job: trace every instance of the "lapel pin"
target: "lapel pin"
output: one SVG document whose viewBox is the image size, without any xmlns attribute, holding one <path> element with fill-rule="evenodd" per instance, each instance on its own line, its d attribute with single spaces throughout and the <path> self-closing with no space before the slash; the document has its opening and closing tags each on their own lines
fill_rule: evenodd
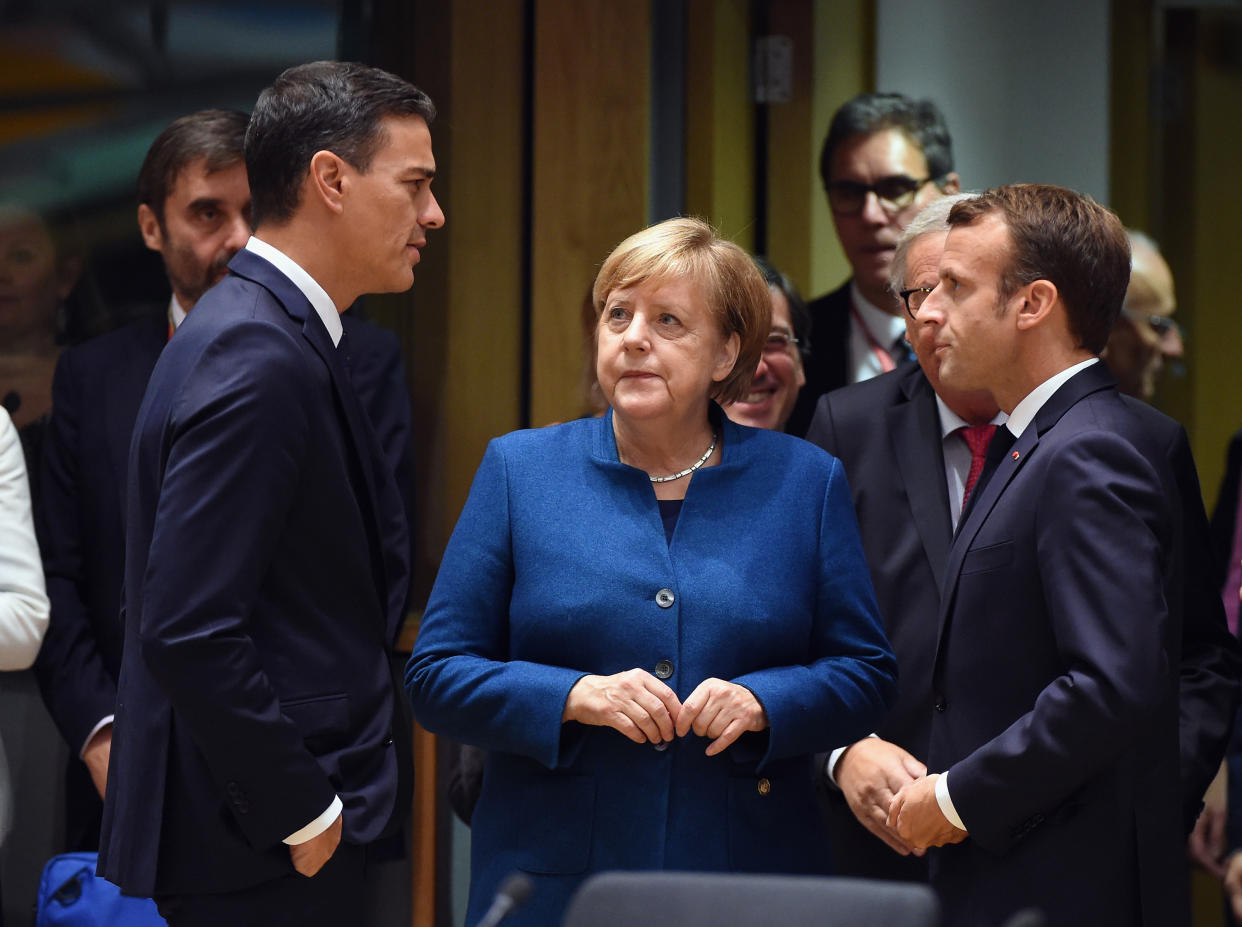
<svg viewBox="0 0 1242 927">
<path fill-rule="evenodd" d="M 1015 451 L 1012 452 L 1012 457 L 1014 460 L 1018 460 L 1020 456 L 1019 452 L 1015 450 Z"/>
</svg>

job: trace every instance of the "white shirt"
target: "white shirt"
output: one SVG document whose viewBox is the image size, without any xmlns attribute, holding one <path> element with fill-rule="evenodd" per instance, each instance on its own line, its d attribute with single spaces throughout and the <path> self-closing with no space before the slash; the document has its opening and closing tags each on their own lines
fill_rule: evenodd
<svg viewBox="0 0 1242 927">
<path fill-rule="evenodd" d="M 954 413 L 937 394 L 936 399 L 942 437 L 942 452 L 944 461 L 952 528 L 956 530 L 961 512 L 966 483 L 970 469 L 972 454 L 964 440 L 953 432 L 970 424 Z M 999 411 L 990 422 L 999 426 L 1006 423 L 1006 414 Z"/>
<path fill-rule="evenodd" d="M 169 322 L 174 332 L 179 327 L 185 319 L 188 311 L 182 307 L 174 293 L 170 298 L 168 313 Z"/>
<path fill-rule="evenodd" d="M 1016 439 L 1030 424 L 1040 409 L 1064 383 L 1082 370 L 1098 362 L 1098 357 L 1092 357 L 1069 367 L 1050 377 L 1030 392 L 1015 406 L 1008 419 L 1007 427 Z M 946 770 L 936 781 L 935 794 L 942 812 L 952 825 L 962 830 L 968 830 L 953 804 L 949 790 L 948 772 Z"/>
<path fill-rule="evenodd" d="M 343 331 L 343 327 L 338 309 L 321 285 L 314 280 L 312 276 L 292 259 L 273 246 L 251 235 L 245 247 L 249 251 L 268 261 L 290 280 L 308 300 L 326 327 L 334 346 L 339 346 Z"/>
<path fill-rule="evenodd" d="M 883 373 L 885 369 L 872 347 L 872 340 L 888 353 L 896 339 L 904 337 L 906 331 L 905 320 L 900 314 L 896 316 L 872 304 L 863 297 L 856 285 L 851 284 L 850 291 L 851 304 L 854 311 L 850 316 L 849 361 L 850 383 L 857 383 Z M 866 330 L 857 323 L 861 320 Z"/>
</svg>

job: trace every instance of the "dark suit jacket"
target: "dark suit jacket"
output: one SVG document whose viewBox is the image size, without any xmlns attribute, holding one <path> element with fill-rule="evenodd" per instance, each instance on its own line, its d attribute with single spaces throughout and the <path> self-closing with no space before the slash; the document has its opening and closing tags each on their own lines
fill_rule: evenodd
<svg viewBox="0 0 1242 927">
<path fill-rule="evenodd" d="M 231 274 L 201 300 L 158 360 L 136 421 L 128 471 L 124 641 L 100 859 L 100 873 L 135 894 L 229 891 L 292 873 L 285 837 L 319 816 L 337 793 L 344 803 L 343 840 L 357 845 L 379 837 L 403 803 L 405 739 L 389 664 L 389 651 L 407 594 L 407 537 L 399 495 L 342 361 L 318 316 L 295 286 L 263 259 L 243 250 L 230 263 Z"/>
<path fill-rule="evenodd" d="M 919 366 L 914 364 L 822 397 L 807 438 L 842 459 L 851 485 L 864 546 L 887 632 L 897 655 L 902 681 L 898 701 L 877 733 L 925 760 L 933 717 L 932 668 L 941 580 L 951 536 L 939 419 L 934 394 Z M 1183 428 L 1138 400 L 1121 397 L 1143 432 L 1143 453 L 1157 463 L 1166 461 L 1174 475 L 1183 524 L 1185 578 L 1174 595 L 1184 617 L 1180 682 L 1181 794 L 1185 829 L 1193 824 L 1204 790 L 1214 774 L 1236 701 L 1237 649 L 1224 628 L 1222 612 L 1213 586 L 1205 516 L 1196 471 Z M 837 789 L 828 787 L 829 820 L 838 872 L 883 878 L 926 878 L 926 866 L 919 860 L 897 856 L 857 823 Z"/>
<path fill-rule="evenodd" d="M 935 698 L 928 767 L 949 772 L 950 793 L 971 835 L 966 842 L 934 852 L 930 871 L 953 927 L 991 927 L 1016 909 L 1036 905 L 1056 925 L 1185 924 L 1189 913 L 1184 881 L 1184 825 L 1178 804 L 1169 799 L 1179 788 L 1178 733 L 1178 671 L 1181 650 L 1180 557 L 1183 529 L 1175 473 L 1154 449 L 1149 427 L 1117 394 L 1106 368 L 1096 365 L 1075 375 L 1045 404 L 999 466 L 964 519 L 949 554 L 933 682 Z"/>
<path fill-rule="evenodd" d="M 65 351 L 58 362 L 53 387 L 53 408 L 42 455 L 40 541 L 52 610 L 51 623 L 34 668 L 45 704 L 75 757 L 98 721 L 114 712 L 123 638 L 119 615 L 124 564 L 124 519 L 127 461 L 133 425 L 152 370 L 169 337 L 166 308 L 160 308 L 139 321 Z M 354 386 L 375 428 L 400 488 L 407 519 L 413 516 L 410 409 L 399 348 L 394 334 L 348 314 L 341 316 L 350 346 Z M 100 802 L 88 777 L 72 759 L 66 820 L 71 849 L 94 849 L 97 845 Z"/>
<path fill-rule="evenodd" d="M 867 561 L 887 633 L 898 659 L 900 678 L 898 698 L 877 733 L 922 760 L 926 758 L 932 709 L 931 676 L 941 579 L 952 534 L 936 397 L 917 363 L 907 363 L 897 370 L 822 396 L 806 438 L 842 460 L 850 485 Z M 898 856 L 857 822 L 838 789 L 830 785 L 825 788 L 835 871 L 841 874 L 902 880 L 927 880 L 925 859 Z"/>
<path fill-rule="evenodd" d="M 806 383 L 801 390 L 785 429 L 786 433 L 801 436 L 805 434 L 813 416 L 819 396 L 850 383 L 849 359 L 850 313 L 850 291 L 851 281 L 847 280 L 841 287 L 810 302 L 807 307 L 811 317 L 811 352 L 805 363 Z"/>
</svg>

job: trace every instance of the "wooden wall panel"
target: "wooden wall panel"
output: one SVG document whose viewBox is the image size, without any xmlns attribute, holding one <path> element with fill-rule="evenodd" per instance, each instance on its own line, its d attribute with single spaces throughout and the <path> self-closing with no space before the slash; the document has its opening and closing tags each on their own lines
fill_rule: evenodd
<svg viewBox="0 0 1242 927">
<path fill-rule="evenodd" d="M 650 11 L 647 3 L 623 3 L 612 0 L 537 0 L 535 8 L 533 200 L 531 423 L 536 426 L 581 415 L 582 328 L 579 321 L 581 302 L 601 262 L 619 241 L 647 224 L 648 180 Z"/>
<path fill-rule="evenodd" d="M 792 97 L 789 102 L 768 104 L 767 234 L 769 258 L 774 265 L 786 274 L 803 290 L 809 282 L 812 257 L 811 210 L 814 202 L 823 196 L 821 187 L 806 170 L 806 165 L 817 159 L 820 140 L 813 135 L 814 18 L 812 6 L 803 0 L 772 0 L 769 12 L 768 34 L 788 37 L 793 43 Z"/>
<path fill-rule="evenodd" d="M 754 245 L 755 135 L 755 111 L 750 92 L 751 45 L 750 26 L 750 4 L 744 0 L 687 0 L 688 26 L 686 109 L 686 213 L 708 220 L 721 234 L 750 251 Z"/>
<path fill-rule="evenodd" d="M 804 169 L 816 194 L 811 201 L 811 273 L 809 281 L 796 280 L 809 300 L 839 286 L 852 272 L 839 245 L 818 171 L 818 156 L 832 116 L 840 105 L 858 93 L 875 90 L 875 0 L 814 0 L 814 73 L 812 155 Z"/>
</svg>

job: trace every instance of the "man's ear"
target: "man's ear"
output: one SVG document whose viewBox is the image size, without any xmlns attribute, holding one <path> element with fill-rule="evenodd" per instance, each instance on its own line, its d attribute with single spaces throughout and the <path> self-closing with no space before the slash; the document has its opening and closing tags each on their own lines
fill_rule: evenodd
<svg viewBox="0 0 1242 927">
<path fill-rule="evenodd" d="M 332 212 L 341 212 L 349 183 L 347 165 L 345 161 L 333 152 L 326 150 L 319 150 L 312 156 L 306 180 L 306 191 Z"/>
<path fill-rule="evenodd" d="M 163 245 L 163 232 L 156 214 L 146 203 L 138 205 L 137 218 L 140 231 L 146 247 L 154 251 L 161 252 Z"/>
<path fill-rule="evenodd" d="M 1059 302 L 1059 294 L 1055 284 L 1045 279 L 1040 279 L 1029 284 L 1016 294 L 1014 300 L 1021 300 L 1018 306 L 1017 325 L 1020 330 L 1030 329 L 1045 323 Z"/>
</svg>

